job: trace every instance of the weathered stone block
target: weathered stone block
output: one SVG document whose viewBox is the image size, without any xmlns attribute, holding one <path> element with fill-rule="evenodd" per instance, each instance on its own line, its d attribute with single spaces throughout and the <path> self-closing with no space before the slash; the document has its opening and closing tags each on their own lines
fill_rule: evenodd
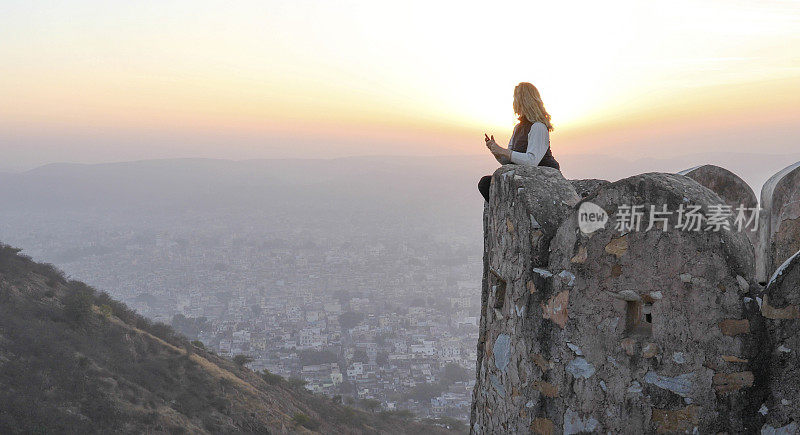
<svg viewBox="0 0 800 435">
<path fill-rule="evenodd" d="M 768 362 L 769 368 L 768 372 L 769 398 L 764 404 L 766 433 L 770 433 L 769 428 L 777 429 L 794 424 L 800 423 L 800 252 L 797 252 L 780 266 L 772 276 L 766 289 L 761 306 L 768 335 L 767 352 L 769 356 Z"/>
<path fill-rule="evenodd" d="M 573 186 L 578 194 L 582 198 L 586 198 L 593 194 L 600 187 L 604 185 L 609 183 L 609 181 L 597 179 L 580 179 L 578 180 L 570 180 L 570 182 Z"/>
<path fill-rule="evenodd" d="M 699 421 L 700 407 L 696 405 L 690 405 L 684 408 L 675 410 L 657 409 L 653 409 L 652 415 L 652 419 L 657 428 L 656 432 L 660 434 L 663 433 L 687 433 L 699 425 Z"/>
<path fill-rule="evenodd" d="M 794 329 L 800 320 L 800 291 L 782 281 L 795 282 L 792 262 L 778 272 L 762 298 L 754 279 L 755 253 L 747 234 L 730 229 L 691 231 L 675 228 L 675 213 L 652 227 L 646 212 L 638 230 L 617 230 L 614 217 L 621 205 L 667 206 L 668 211 L 695 204 L 706 218 L 712 206 L 729 203 L 736 194 L 707 181 L 705 186 L 688 176 L 652 173 L 592 187 L 586 199 L 612 218 L 605 227 L 585 235 L 578 224 L 579 196 L 571 183 L 552 170 L 508 166 L 496 171 L 491 200 L 485 207 L 484 276 L 477 373 L 471 427 L 474 433 L 523 432 L 546 433 L 663 433 L 686 432 L 713 433 L 752 433 L 761 429 L 782 431 L 795 425 L 798 390 L 800 330 Z M 767 393 L 767 382 L 785 384 L 772 397 Z M 768 411 L 758 412 L 767 395 Z M 767 340 L 765 324 L 772 328 Z M 715 189 L 730 197 L 723 200 Z"/>
<path fill-rule="evenodd" d="M 758 206 L 758 201 L 755 194 L 750 186 L 738 176 L 732 172 L 719 166 L 711 165 L 703 165 L 688 169 L 677 173 L 691 178 L 719 195 L 726 205 L 730 206 L 735 214 L 738 207 L 742 207 L 746 209 L 752 209 Z M 759 232 L 753 230 L 757 227 L 754 225 L 747 228 L 745 232 L 754 249 L 758 246 Z M 746 212 L 746 218 L 754 218 L 757 216 L 751 216 L 752 212 Z"/>
<path fill-rule="evenodd" d="M 484 207 L 484 268 L 481 323 L 478 344 L 477 383 L 473 395 L 472 419 L 474 432 L 525 432 L 532 429 L 551 434 L 553 429 L 541 415 L 534 415 L 524 405 L 530 401 L 532 409 L 538 409 L 540 400 L 556 398 L 559 394 L 558 386 L 548 380 L 549 354 L 541 352 L 542 347 L 530 342 L 522 332 L 527 318 L 533 316 L 549 324 L 543 328 L 558 328 L 567 321 L 568 291 L 561 296 L 550 294 L 548 281 L 569 279 L 569 276 L 556 277 L 540 267 L 547 265 L 550 241 L 565 217 L 571 212 L 579 197 L 570 183 L 556 170 L 551 168 L 505 165 L 494 173 L 489 203 Z"/>
<path fill-rule="evenodd" d="M 530 427 L 530 431 L 535 434 L 544 435 L 553 435 L 553 424 L 550 420 L 542 418 L 535 418 L 532 423 Z"/>
<path fill-rule="evenodd" d="M 765 282 L 775 269 L 796 252 L 800 250 L 800 161 L 780 171 L 774 175 L 763 185 L 761 193 L 761 204 L 762 210 L 760 215 L 758 248 L 759 252 L 759 260 L 756 274 L 759 281 Z"/>
<path fill-rule="evenodd" d="M 749 333 L 750 331 L 749 321 L 746 319 L 726 319 L 721 321 L 718 325 L 721 331 L 724 335 L 731 336 L 736 336 L 736 335 Z"/>
<path fill-rule="evenodd" d="M 536 183 L 527 183 L 524 171 L 507 175 L 513 168 L 498 170 L 492 203 L 487 208 L 485 243 L 487 262 L 481 341 L 488 346 L 502 334 L 510 336 L 509 367 L 515 367 L 520 376 L 513 378 L 485 360 L 479 362 L 472 421 L 474 432 L 527 431 L 560 433 L 597 432 L 647 432 L 681 430 L 744 432 L 751 429 L 744 420 L 751 404 L 740 396 L 753 387 L 747 360 L 755 350 L 741 294 L 749 292 L 754 266 L 754 249 L 745 235 L 734 231 L 700 232 L 676 230 L 674 217 L 646 232 L 648 221 L 646 216 L 640 231 L 617 232 L 612 221 L 592 234 L 582 234 L 577 223 L 577 195 L 558 178 L 554 192 L 533 189 L 542 184 L 543 171 L 532 173 Z M 590 200 L 612 217 L 621 204 L 654 205 L 676 211 L 680 205 L 698 205 L 705 214 L 711 205 L 725 204 L 720 196 L 688 177 L 666 174 L 647 174 L 601 185 L 590 195 Z M 521 317 L 492 298 L 490 288 L 504 282 L 506 303 L 527 308 Z M 520 396 L 513 401 L 501 397 L 508 391 L 518 391 Z M 734 356 L 742 361 L 724 360 L 720 355 Z M 540 196 L 524 198 L 525 190 Z M 718 371 L 708 367 L 729 364 Z M 502 318 L 491 313 L 501 309 Z M 484 411 L 489 403 L 493 413 Z M 552 223 L 560 222 L 555 232 Z"/>
<path fill-rule="evenodd" d="M 697 428 L 700 433 L 726 431 L 733 433 L 747 431 L 749 427 L 742 414 L 755 412 L 747 409 L 746 390 L 752 386 L 752 376 L 734 374 L 714 377 L 715 372 L 705 365 L 706 361 L 721 361 L 720 354 L 737 355 L 745 359 L 757 350 L 757 344 L 750 335 L 738 277 L 753 277 L 754 251 L 746 235 L 735 230 L 705 231 L 687 231 L 675 228 L 677 216 L 669 215 L 666 225 L 654 225 L 649 231 L 649 213 L 644 213 L 640 228 L 621 232 L 615 227 L 617 210 L 624 205 L 643 205 L 648 208 L 676 210 L 682 205 L 698 205 L 706 215 L 713 205 L 725 204 L 717 194 L 688 177 L 655 173 L 636 176 L 600 187 L 589 200 L 603 209 L 611 218 L 606 227 L 587 235 L 579 230 L 577 208 L 564 222 L 551 243 L 549 271 L 556 275 L 566 271 L 574 277 L 571 287 L 553 279 L 551 292 L 569 291 L 568 318 L 562 331 L 548 340 L 557 348 L 550 351 L 566 373 L 559 386 L 561 403 L 552 405 L 560 412 L 580 409 L 584 418 L 592 416 L 604 432 L 652 432 L 665 425 L 644 417 L 656 410 L 677 411 L 696 404 Z M 568 369 L 577 359 L 562 342 L 568 342 L 578 346 L 593 369 L 592 377 L 573 377 Z M 577 252 L 585 252 L 586 260 L 580 263 L 572 261 Z M 678 360 L 661 355 L 692 355 Z M 616 325 L 599 329 L 598 325 Z"/>
<path fill-rule="evenodd" d="M 521 256 L 536 266 L 547 265 L 549 243 L 563 219 L 580 199 L 571 184 L 556 169 L 545 167 L 533 167 L 513 165 L 505 165 L 494 172 L 492 181 L 489 208 L 489 218 L 490 266 L 504 279 L 512 279 L 524 266 L 517 263 Z"/>
<path fill-rule="evenodd" d="M 718 393 L 722 394 L 737 391 L 744 387 L 751 387 L 754 381 L 754 377 L 753 373 L 749 371 L 744 372 L 730 373 L 718 373 L 713 376 L 712 381 L 715 389 Z"/>
</svg>

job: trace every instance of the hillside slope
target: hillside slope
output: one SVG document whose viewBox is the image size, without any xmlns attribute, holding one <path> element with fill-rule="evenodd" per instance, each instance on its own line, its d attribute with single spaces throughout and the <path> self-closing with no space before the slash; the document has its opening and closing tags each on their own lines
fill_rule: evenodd
<svg viewBox="0 0 800 435">
<path fill-rule="evenodd" d="M 165 325 L 151 323 L 104 293 L 99 293 L 80 282 L 66 280 L 61 272 L 48 265 L 34 262 L 11 247 L 0 245 L 0 433 L 109 433 L 213 433 L 242 432 L 275 433 L 316 431 L 323 433 L 377 433 L 446 432 L 441 428 L 406 420 L 393 415 L 367 413 L 338 405 L 279 379 L 262 376 L 193 345 Z"/>
</svg>

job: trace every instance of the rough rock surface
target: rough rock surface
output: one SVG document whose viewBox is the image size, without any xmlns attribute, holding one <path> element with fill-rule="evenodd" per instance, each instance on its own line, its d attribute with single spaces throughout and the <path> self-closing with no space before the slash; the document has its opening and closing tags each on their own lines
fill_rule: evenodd
<svg viewBox="0 0 800 435">
<path fill-rule="evenodd" d="M 597 179 L 580 179 L 578 180 L 570 180 L 570 182 L 573 186 L 578 194 L 582 198 L 587 198 L 596 191 L 600 187 L 604 185 L 609 183 L 609 181 Z"/>
<path fill-rule="evenodd" d="M 769 337 L 767 352 L 771 355 L 769 363 L 769 380 L 770 394 L 762 409 L 766 414 L 765 431 L 772 429 L 786 428 L 783 433 L 797 433 L 800 422 L 800 251 L 784 263 L 773 275 L 768 285 L 761 304 L 761 313 L 764 317 Z M 789 430 L 793 424 L 794 431 Z"/>
<path fill-rule="evenodd" d="M 489 413 L 494 407 L 506 409 L 505 401 L 515 397 L 513 408 L 519 408 L 520 392 L 516 386 L 521 379 L 508 377 L 517 375 L 518 356 L 512 362 L 511 355 L 516 353 L 522 333 L 520 327 L 529 307 L 527 294 L 537 293 L 537 286 L 542 286 L 544 281 L 538 269 L 547 265 L 550 241 L 563 221 L 580 199 L 571 184 L 555 169 L 544 167 L 529 167 L 506 165 L 494 172 L 489 201 L 484 208 L 484 268 L 481 317 L 477 364 L 478 386 L 474 393 L 472 408 L 473 431 L 482 432 L 491 427 L 493 431 L 514 430 L 507 426 L 507 420 L 494 421 Z M 556 394 L 544 383 L 538 386 L 549 394 Z M 498 408 L 497 417 L 503 416 Z"/>
<path fill-rule="evenodd" d="M 498 253 L 503 255 L 490 255 L 489 262 L 490 269 L 501 276 L 509 278 L 522 272 L 524 268 L 521 263 L 523 254 L 535 266 L 545 266 L 547 262 L 549 243 L 564 218 L 580 199 L 569 181 L 564 178 L 558 170 L 546 167 L 532 167 L 512 165 L 505 165 L 494 172 L 490 196 L 489 230 L 493 231 L 490 238 L 490 254 Z"/>
<path fill-rule="evenodd" d="M 800 161 L 780 171 L 771 177 L 764 185 L 761 192 L 761 205 L 762 209 L 759 227 L 760 238 L 759 243 L 760 254 L 763 258 L 757 271 L 759 281 L 764 282 L 778 266 L 800 249 Z"/>
<path fill-rule="evenodd" d="M 738 176 L 732 172 L 721 167 L 707 164 L 684 170 L 677 174 L 689 177 L 718 194 L 726 204 L 731 207 L 735 216 L 738 208 L 753 209 L 758 206 L 758 201 L 755 194 L 750 186 Z M 750 226 L 744 231 L 754 248 L 758 246 L 758 233 L 755 226 Z M 751 211 L 745 212 L 745 217 L 749 219 L 753 216 Z"/>
<path fill-rule="evenodd" d="M 674 230 L 675 216 L 670 217 L 667 232 L 659 224 L 647 232 L 647 215 L 639 231 L 617 232 L 613 220 L 619 204 L 667 205 L 670 211 L 684 203 L 706 207 L 723 202 L 717 194 L 684 176 L 657 173 L 645 174 L 600 186 L 590 199 L 612 217 L 606 227 L 586 236 L 579 229 L 575 190 L 556 172 L 545 172 L 541 169 L 503 167 L 495 173 L 491 202 L 485 207 L 485 258 L 482 313 L 471 427 L 473 433 L 527 432 L 542 433 L 620 432 L 639 433 L 672 432 L 745 432 L 760 429 L 762 421 L 753 418 L 762 402 L 757 393 L 762 371 L 750 364 L 758 350 L 750 325 L 758 325 L 755 297 L 749 297 L 753 282 L 754 252 L 746 236 L 735 231 L 697 232 Z M 532 215 L 542 228 L 533 226 Z"/>
</svg>

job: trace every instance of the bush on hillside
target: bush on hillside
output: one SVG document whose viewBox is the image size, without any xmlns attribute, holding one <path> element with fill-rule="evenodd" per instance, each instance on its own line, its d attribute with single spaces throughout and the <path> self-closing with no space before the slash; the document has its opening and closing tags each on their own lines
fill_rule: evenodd
<svg viewBox="0 0 800 435">
<path fill-rule="evenodd" d="M 287 381 L 289 387 L 296 389 L 304 388 L 307 384 L 307 381 L 304 380 L 299 378 L 294 377 L 290 377 Z"/>
<path fill-rule="evenodd" d="M 233 357 L 233 360 L 236 365 L 240 367 L 243 367 L 247 364 L 253 361 L 253 358 L 247 355 L 242 354 L 238 354 Z"/>
<path fill-rule="evenodd" d="M 285 380 L 279 375 L 271 373 L 269 370 L 264 369 L 260 374 L 262 378 L 266 383 L 271 385 L 275 385 L 279 384 Z"/>
<path fill-rule="evenodd" d="M 113 312 L 112 308 L 108 305 L 107 304 L 103 304 L 98 307 L 98 310 L 101 315 L 105 318 L 109 318 L 112 316 Z"/>
<path fill-rule="evenodd" d="M 294 415 L 292 420 L 295 424 L 300 425 L 308 429 L 313 431 L 319 428 L 320 424 L 319 422 L 311 418 L 306 415 L 301 413 L 298 413 Z"/>
<path fill-rule="evenodd" d="M 71 281 L 67 295 L 63 298 L 64 312 L 68 320 L 78 323 L 82 323 L 90 317 L 92 312 L 92 307 L 94 299 L 92 289 L 81 282 Z"/>
<path fill-rule="evenodd" d="M 375 412 L 380 408 L 381 404 L 381 402 L 377 400 L 371 399 L 364 399 L 359 402 L 359 403 L 362 408 L 369 411 L 374 413 Z"/>
<path fill-rule="evenodd" d="M 400 409 L 402 410 L 386 411 L 382 411 L 378 414 L 380 418 L 385 419 L 398 418 L 404 420 L 411 420 L 415 418 L 415 414 L 411 411 L 406 409 Z"/>
</svg>

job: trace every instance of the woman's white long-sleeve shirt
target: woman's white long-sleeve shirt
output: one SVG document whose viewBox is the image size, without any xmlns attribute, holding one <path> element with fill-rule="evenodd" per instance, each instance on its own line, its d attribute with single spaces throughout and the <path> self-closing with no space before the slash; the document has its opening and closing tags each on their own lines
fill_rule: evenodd
<svg viewBox="0 0 800 435">
<path fill-rule="evenodd" d="M 528 141 L 526 153 L 511 151 L 511 162 L 515 164 L 534 166 L 538 166 L 550 146 L 549 132 L 546 126 L 540 122 L 536 122 L 531 127 L 528 136 Z M 509 142 L 508 149 L 512 149 L 514 136 L 512 133 L 512 137 Z"/>
</svg>

